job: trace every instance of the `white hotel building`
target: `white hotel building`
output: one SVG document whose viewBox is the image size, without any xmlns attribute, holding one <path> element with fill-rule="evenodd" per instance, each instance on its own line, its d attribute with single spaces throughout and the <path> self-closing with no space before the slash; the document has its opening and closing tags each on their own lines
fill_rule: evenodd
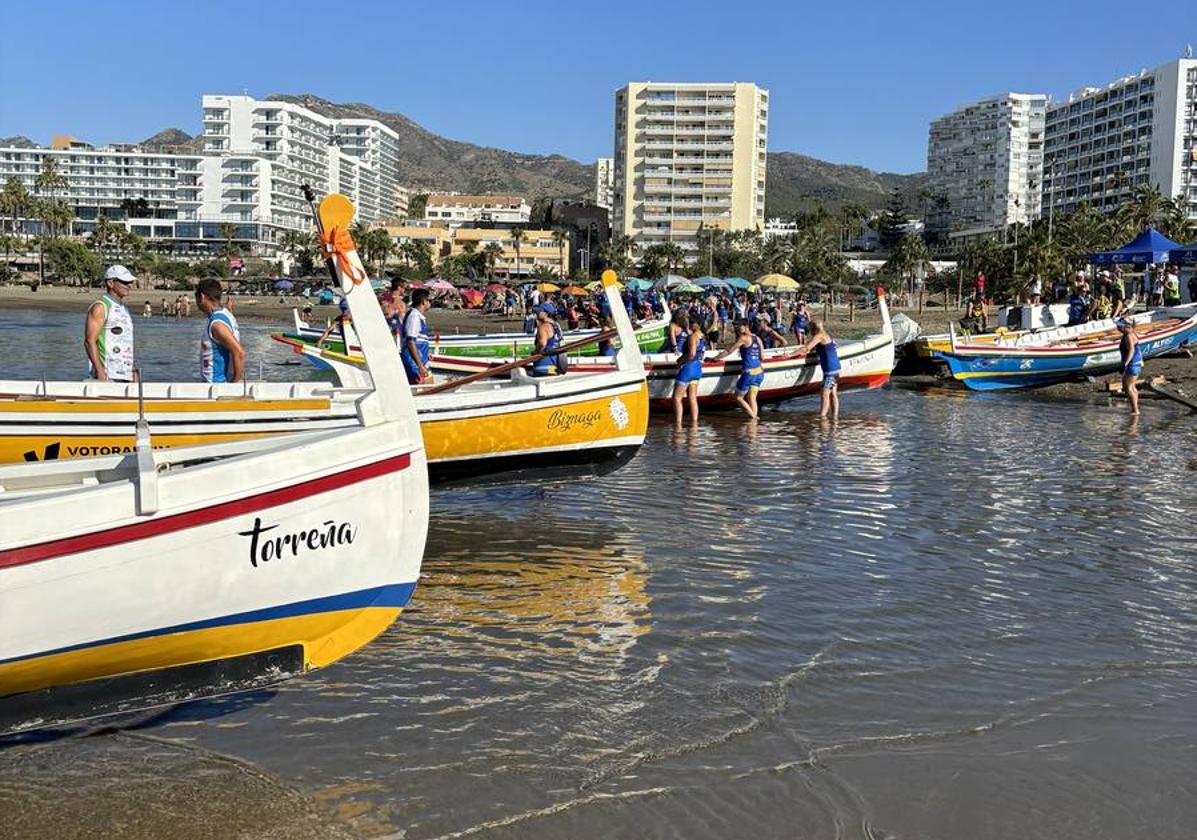
<svg viewBox="0 0 1197 840">
<path fill-rule="evenodd" d="M 96 148 L 68 138 L 56 138 L 49 148 L 0 147 L 0 185 L 15 177 L 32 193 L 45 158 L 53 158 L 69 186 L 58 196 L 76 209 L 72 233 L 82 236 L 90 231 L 100 213 L 146 239 L 151 248 L 184 256 L 212 255 L 224 246 L 226 225 L 233 224 L 233 240 L 245 255 L 275 256 L 280 233 L 287 230 L 308 231 L 311 227 L 310 210 L 300 188 L 308 182 L 318 194 L 339 191 L 354 199 L 360 220 L 379 224 L 397 214 L 398 137 L 390 128 L 371 120 L 333 120 L 291 103 L 256 100 L 247 96 L 203 96 L 202 151 L 151 150 L 125 144 Z M 36 233 L 37 221 L 24 220 L 22 229 Z"/>
<path fill-rule="evenodd" d="M 752 83 L 673 83 L 633 82 L 615 93 L 614 180 L 612 199 L 612 233 L 629 236 L 641 248 L 672 241 L 693 256 L 698 248 L 699 229 L 752 230 L 764 228 L 767 136 L 769 93 Z"/>
<path fill-rule="evenodd" d="M 1187 196 L 1191 215 L 1197 219 L 1197 59 L 1184 58 L 1113 81 L 1104 87 L 1089 87 L 1073 93 L 1067 100 L 1051 106 L 1047 112 L 1043 212 L 1065 213 L 1075 211 L 1084 202 L 1102 211 L 1112 211 L 1141 185 L 1155 185 L 1165 197 Z"/>
<path fill-rule="evenodd" d="M 928 207 L 928 231 L 948 238 L 969 237 L 1001 231 L 1013 223 L 1026 224 L 1039 216 L 1043 165 L 1044 124 L 1048 97 L 1044 94 L 1010 93 L 989 97 L 962 107 L 931 122 L 928 145 L 928 191 L 942 199 Z"/>
</svg>

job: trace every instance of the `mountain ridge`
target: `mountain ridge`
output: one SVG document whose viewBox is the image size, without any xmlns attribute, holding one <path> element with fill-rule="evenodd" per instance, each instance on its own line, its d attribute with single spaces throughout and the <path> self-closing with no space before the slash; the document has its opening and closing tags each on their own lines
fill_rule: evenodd
<svg viewBox="0 0 1197 840">
<path fill-rule="evenodd" d="M 328 117 L 376 119 L 400 135 L 399 183 L 416 191 L 442 190 L 469 193 L 518 193 L 532 201 L 551 198 L 580 199 L 591 196 L 594 186 L 594 166 L 557 154 L 520 153 L 447 138 L 429 131 L 402 113 L 382 111 L 366 103 L 336 103 L 310 93 L 296 94 L 273 94 L 266 99 L 297 104 Z M 881 211 L 896 189 L 911 207 L 917 207 L 919 192 L 927 185 L 926 173 L 907 174 L 878 172 L 859 165 L 839 164 L 788 151 L 773 151 L 767 157 L 766 216 L 788 216 L 821 204 L 833 213 L 850 202 Z M 146 148 L 188 148 L 199 153 L 203 136 L 168 127 L 141 142 Z M 0 145 L 34 145 L 25 137 L 0 138 Z"/>
</svg>

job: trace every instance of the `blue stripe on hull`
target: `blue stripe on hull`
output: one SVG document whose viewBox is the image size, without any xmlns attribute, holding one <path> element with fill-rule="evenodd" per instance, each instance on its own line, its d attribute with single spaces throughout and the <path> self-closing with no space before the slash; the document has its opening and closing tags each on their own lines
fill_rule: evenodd
<svg viewBox="0 0 1197 840">
<path fill-rule="evenodd" d="M 250 611 L 83 643 L 46 651 L 41 651 L 0 661 L 0 665 L 88 648 L 169 634 L 311 614 L 372 607 L 406 607 L 417 585 L 413 582 L 394 584 Z"/>
</svg>

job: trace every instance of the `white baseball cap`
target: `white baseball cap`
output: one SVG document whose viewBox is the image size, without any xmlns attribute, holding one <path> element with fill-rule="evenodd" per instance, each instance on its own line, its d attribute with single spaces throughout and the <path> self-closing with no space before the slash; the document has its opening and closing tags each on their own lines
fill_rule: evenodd
<svg viewBox="0 0 1197 840">
<path fill-rule="evenodd" d="M 112 280 L 117 280 L 130 285 L 134 283 L 135 279 L 134 275 L 125 267 L 119 264 L 114 264 L 106 270 L 103 278 L 105 281 Z"/>
</svg>

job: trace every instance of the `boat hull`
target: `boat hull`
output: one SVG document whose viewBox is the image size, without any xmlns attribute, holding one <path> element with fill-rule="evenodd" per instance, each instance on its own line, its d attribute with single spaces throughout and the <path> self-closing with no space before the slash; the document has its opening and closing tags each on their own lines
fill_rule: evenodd
<svg viewBox="0 0 1197 840">
<path fill-rule="evenodd" d="M 254 456 L 162 475 L 159 493 L 166 504 L 154 515 L 134 515 L 136 491 L 130 482 L 14 501 L 6 510 L 6 533 L 0 542 L 0 727 L 9 731 L 56 720 L 95 713 L 97 699 L 120 711 L 124 684 L 137 683 L 137 709 L 150 705 L 245 688 L 241 685 L 199 682 L 207 688 L 180 696 L 187 672 L 241 674 L 252 684 L 275 681 L 334 662 L 369 642 L 395 620 L 415 589 L 427 528 L 426 472 L 422 452 L 392 450 L 346 467 L 342 447 L 369 448 L 390 426 L 376 426 L 293 447 L 290 470 Z M 19 522 L 66 522 L 56 539 L 37 541 L 38 529 Z M 242 488 L 221 502 L 190 483 Z M 106 522 L 100 511 L 128 510 L 130 515 Z"/>
<path fill-rule="evenodd" d="M 938 353 L 954 377 L 971 389 L 979 391 L 1012 390 L 1046 386 L 1086 377 L 1109 374 L 1121 370 L 1121 356 L 1117 341 L 1098 341 L 1089 346 L 1064 345 L 1026 346 L 972 345 L 961 346 Z M 1140 340 L 1143 357 L 1149 359 L 1175 350 L 1197 339 L 1197 315 L 1173 326 L 1146 333 Z"/>
</svg>

